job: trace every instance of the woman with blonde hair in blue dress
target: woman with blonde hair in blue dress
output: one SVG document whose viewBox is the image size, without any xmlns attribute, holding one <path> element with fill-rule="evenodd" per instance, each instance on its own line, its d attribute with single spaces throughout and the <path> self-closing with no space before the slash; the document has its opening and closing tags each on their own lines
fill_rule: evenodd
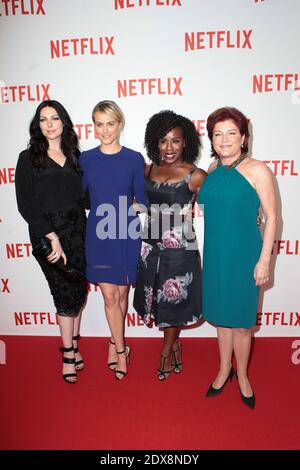
<svg viewBox="0 0 300 470">
<path fill-rule="evenodd" d="M 125 124 L 123 112 L 114 101 L 105 100 L 98 103 L 94 108 L 92 114 L 96 134 L 100 141 L 100 146 L 82 153 L 80 157 L 80 163 L 83 170 L 83 177 L 84 185 L 89 193 L 91 207 L 87 223 L 86 246 L 87 276 L 88 280 L 99 285 L 104 299 L 105 311 L 111 334 L 108 355 L 108 368 L 114 372 L 116 379 L 121 380 L 126 376 L 128 359 L 130 352 L 130 347 L 125 345 L 124 332 L 124 321 L 127 311 L 129 286 L 135 283 L 138 259 L 141 244 L 139 230 L 139 219 L 132 208 L 134 200 L 140 205 L 145 205 L 144 180 L 144 160 L 141 154 L 120 144 L 120 136 Z M 134 226 L 136 230 L 130 230 Z"/>
</svg>

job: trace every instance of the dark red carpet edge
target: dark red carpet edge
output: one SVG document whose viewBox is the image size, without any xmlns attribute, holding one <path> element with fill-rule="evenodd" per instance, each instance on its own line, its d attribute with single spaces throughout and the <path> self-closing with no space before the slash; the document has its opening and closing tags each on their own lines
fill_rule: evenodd
<svg viewBox="0 0 300 470">
<path fill-rule="evenodd" d="M 161 339 L 131 338 L 127 340 L 132 349 L 128 376 L 122 381 L 117 381 L 106 366 L 107 338 L 83 338 L 79 344 L 86 363 L 86 369 L 80 374 L 77 385 L 67 385 L 60 376 L 61 358 L 58 349 L 61 340 L 57 337 L 1 336 L 6 345 L 6 364 L 0 365 L 1 402 L 0 407 L 0 448 L 8 450 L 15 449 L 107 449 L 144 449 L 175 450 L 204 449 L 300 449 L 300 412 L 299 401 L 300 379 L 300 365 L 293 364 L 291 359 L 293 338 L 256 338 L 249 375 L 257 397 L 257 406 L 255 410 L 248 409 L 241 401 L 236 380 L 228 384 L 220 397 L 206 398 L 205 393 L 217 370 L 218 358 L 216 339 L 198 338 L 182 338 L 184 371 L 179 375 L 172 374 L 165 382 L 158 382 L 155 372 L 160 349 Z"/>
</svg>

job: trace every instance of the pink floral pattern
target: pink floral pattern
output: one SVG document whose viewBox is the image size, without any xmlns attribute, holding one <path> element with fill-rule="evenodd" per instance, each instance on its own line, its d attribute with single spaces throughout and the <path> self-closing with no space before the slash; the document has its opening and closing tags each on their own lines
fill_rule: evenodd
<svg viewBox="0 0 300 470">
<path fill-rule="evenodd" d="M 160 327 L 187 325 L 196 322 L 201 315 L 201 284 L 199 255 L 195 233 L 193 225 L 192 210 L 195 199 L 195 194 L 191 193 L 188 183 L 194 169 L 180 183 L 154 183 L 149 179 L 144 180 L 149 206 L 149 210 L 144 222 L 142 234 L 142 245 L 138 268 L 137 281 L 134 296 L 134 307 L 148 327 L 153 327 L 153 322 Z M 171 206 L 170 201 L 176 201 Z"/>
<path fill-rule="evenodd" d="M 165 248 L 180 248 L 184 246 L 183 243 L 182 237 L 174 230 L 169 230 L 165 232 L 164 232 L 162 236 L 162 247 Z"/>
<path fill-rule="evenodd" d="M 144 320 L 145 324 L 146 324 L 150 323 L 151 319 L 151 312 L 153 301 L 153 289 L 150 285 L 150 287 L 144 286 L 145 302 L 146 310 L 147 314 L 144 316 Z"/>
<path fill-rule="evenodd" d="M 187 286 L 191 284 L 193 279 L 193 272 L 189 273 L 186 273 L 185 276 L 178 276 L 175 278 L 171 278 L 165 281 L 162 287 L 162 289 L 157 291 L 158 295 L 157 296 L 157 302 L 164 301 L 171 303 L 177 304 L 181 302 L 182 300 L 186 300 L 188 296 Z"/>
<path fill-rule="evenodd" d="M 142 241 L 141 252 L 140 254 L 141 258 L 141 259 L 147 268 L 147 262 L 146 260 L 149 254 L 153 247 L 150 245 Z"/>
</svg>

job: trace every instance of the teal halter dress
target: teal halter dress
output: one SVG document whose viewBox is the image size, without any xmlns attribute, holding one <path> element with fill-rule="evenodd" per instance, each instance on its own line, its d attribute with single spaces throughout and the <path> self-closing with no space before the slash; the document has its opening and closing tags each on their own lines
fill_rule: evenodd
<svg viewBox="0 0 300 470">
<path fill-rule="evenodd" d="M 229 169 L 225 166 L 219 166 L 208 175 L 198 195 L 198 202 L 203 205 L 204 219 L 203 281 L 202 285 L 203 305 L 203 317 L 209 322 L 217 326 L 241 328 L 249 328 L 255 325 L 258 304 L 259 288 L 255 286 L 254 269 L 260 255 L 262 244 L 261 234 L 256 221 L 260 204 L 258 196 L 256 191 L 242 174 L 234 167 Z"/>
</svg>

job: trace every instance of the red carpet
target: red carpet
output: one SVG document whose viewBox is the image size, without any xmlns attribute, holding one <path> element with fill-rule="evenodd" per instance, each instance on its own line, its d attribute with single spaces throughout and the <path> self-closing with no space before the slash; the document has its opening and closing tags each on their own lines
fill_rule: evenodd
<svg viewBox="0 0 300 470">
<path fill-rule="evenodd" d="M 300 449 L 300 414 L 299 401 L 300 379 L 300 365 L 294 365 L 291 360 L 293 338 L 256 338 L 250 370 L 250 377 L 257 399 L 257 405 L 254 411 L 246 407 L 241 400 L 236 380 L 228 384 L 220 396 L 206 399 L 205 392 L 217 371 L 218 359 L 216 339 L 182 339 L 184 371 L 179 375 L 172 374 L 165 382 L 158 382 L 155 372 L 161 343 L 158 339 L 129 339 L 128 343 L 132 348 L 131 360 L 128 376 L 122 381 L 117 381 L 105 365 L 107 350 L 107 338 L 83 338 L 79 344 L 86 363 L 86 369 L 80 374 L 77 385 L 67 385 L 60 376 L 61 359 L 58 349 L 61 340 L 56 337 L 20 337 L 6 336 L 1 338 L 6 344 L 6 364 L 0 366 L 1 387 L 0 422 L 0 449 L 144 449 L 186 449 Z"/>
</svg>

